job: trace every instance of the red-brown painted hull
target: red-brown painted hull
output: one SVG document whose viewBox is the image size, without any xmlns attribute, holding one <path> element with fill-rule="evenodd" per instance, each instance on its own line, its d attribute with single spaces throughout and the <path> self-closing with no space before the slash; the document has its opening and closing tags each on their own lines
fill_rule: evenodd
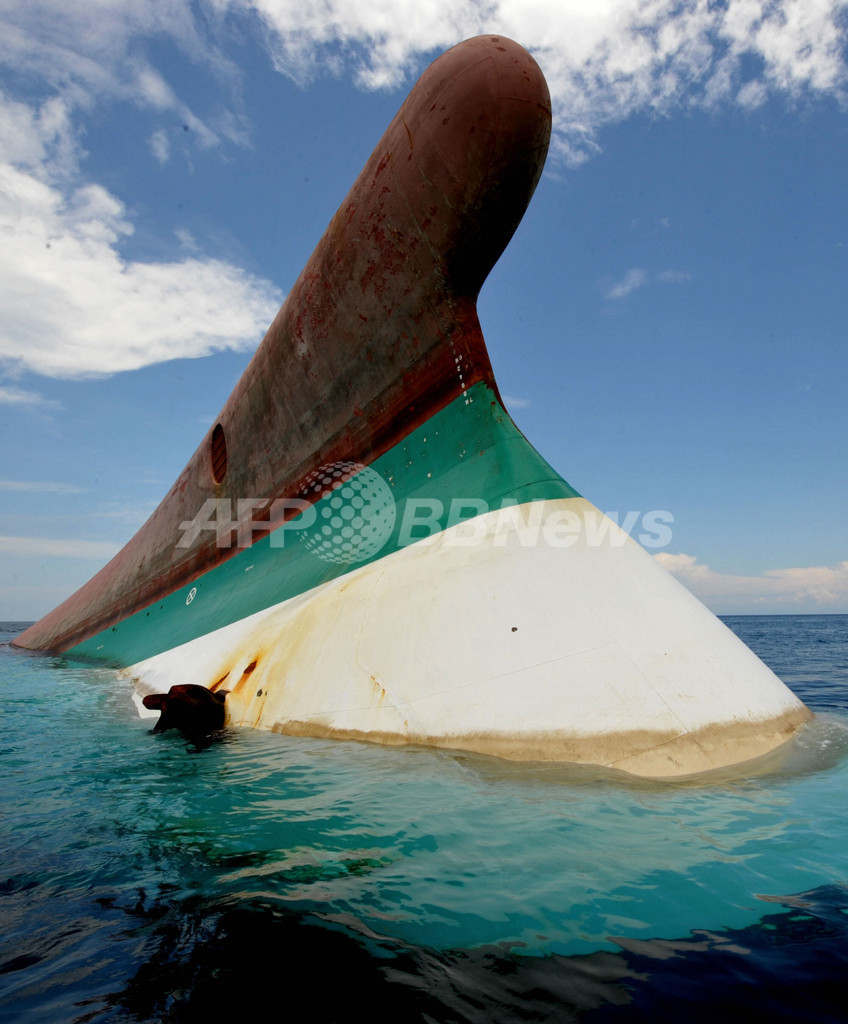
<svg viewBox="0 0 848 1024">
<path fill-rule="evenodd" d="M 193 519 L 207 498 L 295 497 L 307 476 L 320 465 L 345 460 L 369 464 L 478 381 L 496 388 L 476 313 L 477 292 L 518 225 L 541 174 L 550 136 L 550 100 L 545 80 L 530 54 L 504 37 L 486 36 L 466 41 L 441 56 L 423 73 L 334 217 L 216 422 L 217 440 L 209 432 L 158 509 L 125 548 L 84 587 L 16 640 L 21 648 L 65 650 L 146 607 L 204 573 L 233 553 L 208 535 L 189 549 L 177 548 L 183 522 Z M 226 443 L 226 472 L 222 471 L 221 427 Z"/>
</svg>

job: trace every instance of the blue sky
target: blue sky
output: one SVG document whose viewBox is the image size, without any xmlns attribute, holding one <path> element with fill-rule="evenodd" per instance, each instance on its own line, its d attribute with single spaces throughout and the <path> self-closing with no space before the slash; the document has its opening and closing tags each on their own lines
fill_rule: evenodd
<svg viewBox="0 0 848 1024">
<path fill-rule="evenodd" d="M 81 585 L 131 536 L 158 503 L 211 424 L 323 230 L 420 71 L 444 48 L 479 31 L 506 33 L 532 50 L 551 84 L 556 129 L 546 172 L 516 237 L 483 288 L 478 308 L 495 370 L 511 413 L 530 440 L 576 489 L 620 520 L 659 510 L 673 516 L 671 541 L 653 554 L 717 612 L 848 612 L 846 334 L 848 330 L 848 2 L 842 0 L 675 2 L 668 0 L 532 0 L 290 3 L 286 0 L 82 0 L 72 6 L 52 0 L 6 1 L 0 14 L 0 619 L 36 619 Z"/>
</svg>

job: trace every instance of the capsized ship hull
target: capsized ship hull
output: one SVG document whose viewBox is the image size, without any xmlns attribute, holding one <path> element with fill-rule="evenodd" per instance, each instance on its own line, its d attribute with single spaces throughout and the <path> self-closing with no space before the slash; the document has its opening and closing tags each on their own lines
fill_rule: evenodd
<svg viewBox="0 0 848 1024">
<path fill-rule="evenodd" d="M 477 319 L 475 297 L 520 220 L 542 171 L 550 133 L 550 101 L 542 74 L 526 50 L 501 36 L 467 40 L 437 59 L 418 81 L 337 213 L 214 426 L 153 516 L 121 552 L 77 594 L 18 638 L 19 646 L 62 651 L 122 666 L 146 693 L 192 683 L 227 692 L 228 720 L 283 732 L 429 744 L 517 758 L 590 762 L 653 777 L 686 774 L 758 757 L 785 742 L 810 713 L 754 655 L 648 555 L 568 485 L 532 448 L 503 409 Z"/>
</svg>

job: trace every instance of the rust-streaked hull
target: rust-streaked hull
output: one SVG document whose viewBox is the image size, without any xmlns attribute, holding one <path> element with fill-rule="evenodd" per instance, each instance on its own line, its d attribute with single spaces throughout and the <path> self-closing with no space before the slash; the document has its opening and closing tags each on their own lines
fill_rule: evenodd
<svg viewBox="0 0 848 1024">
<path fill-rule="evenodd" d="M 591 761 L 650 775 L 684 774 L 757 756 L 784 742 L 810 714 L 774 675 L 631 541 L 606 528 L 591 533 L 594 510 L 529 446 L 502 407 L 477 318 L 475 297 L 525 211 L 541 172 L 550 137 L 550 102 L 544 78 L 529 53 L 505 38 L 487 35 L 461 44 L 435 61 L 419 80 L 334 217 L 216 423 L 153 516 L 123 550 L 80 591 L 18 638 L 18 645 L 96 658 L 126 667 L 145 690 L 177 683 L 230 689 L 230 719 L 277 730 L 459 747 L 512 757 Z"/>
</svg>

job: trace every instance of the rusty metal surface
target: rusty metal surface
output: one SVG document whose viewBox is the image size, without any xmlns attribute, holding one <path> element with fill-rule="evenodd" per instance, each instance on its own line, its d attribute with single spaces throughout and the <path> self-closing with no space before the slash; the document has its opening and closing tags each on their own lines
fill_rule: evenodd
<svg viewBox="0 0 848 1024">
<path fill-rule="evenodd" d="M 321 464 L 348 459 L 368 464 L 477 381 L 495 385 L 475 309 L 478 291 L 518 225 L 540 176 L 550 137 L 550 100 L 545 80 L 530 54 L 505 37 L 483 36 L 464 42 L 438 58 L 422 75 L 341 205 L 216 422 L 222 428 L 226 445 L 223 463 L 220 439 L 209 432 L 155 513 L 120 553 L 78 592 L 16 640 L 22 648 L 63 650 L 106 628 L 203 574 L 233 552 L 216 546 L 212 535 L 186 551 L 176 548 L 181 522 L 192 519 L 207 498 L 297 496 L 306 477 Z"/>
</svg>

